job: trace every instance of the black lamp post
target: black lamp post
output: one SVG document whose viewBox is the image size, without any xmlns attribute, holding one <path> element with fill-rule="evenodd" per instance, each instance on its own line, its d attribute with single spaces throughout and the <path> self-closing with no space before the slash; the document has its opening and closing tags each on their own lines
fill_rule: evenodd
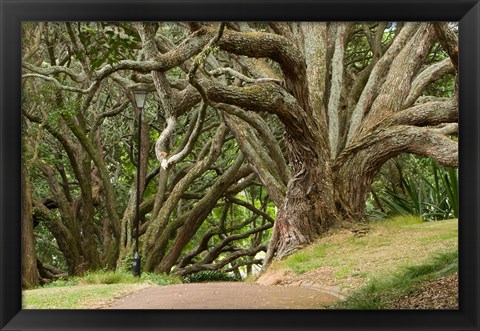
<svg viewBox="0 0 480 331">
<path fill-rule="evenodd" d="M 132 270 L 134 275 L 139 277 L 141 274 L 141 258 L 139 252 L 139 229 L 140 217 L 139 213 L 140 197 L 140 175 L 141 153 L 141 139 L 142 117 L 143 110 L 145 103 L 147 92 L 145 91 L 134 91 L 133 93 L 135 104 L 139 111 L 138 116 L 138 145 L 137 158 L 136 181 L 136 195 L 135 218 L 136 234 L 135 251 L 132 266 Z"/>
</svg>

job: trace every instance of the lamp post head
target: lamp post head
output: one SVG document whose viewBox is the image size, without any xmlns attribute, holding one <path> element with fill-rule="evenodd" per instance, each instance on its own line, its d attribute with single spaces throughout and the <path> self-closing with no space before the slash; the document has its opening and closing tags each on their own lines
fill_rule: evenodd
<svg viewBox="0 0 480 331">
<path fill-rule="evenodd" d="M 144 107 L 147 94 L 147 92 L 145 91 L 133 91 L 133 94 L 136 107 L 140 109 L 143 109 Z"/>
</svg>

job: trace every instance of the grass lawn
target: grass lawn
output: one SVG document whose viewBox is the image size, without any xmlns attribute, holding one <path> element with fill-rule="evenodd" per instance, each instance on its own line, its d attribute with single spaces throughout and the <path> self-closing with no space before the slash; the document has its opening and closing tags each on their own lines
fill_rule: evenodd
<svg viewBox="0 0 480 331">
<path fill-rule="evenodd" d="M 24 309 L 89 309 L 100 308 L 118 298 L 148 287 L 155 286 L 160 286 L 181 283 L 180 279 L 174 276 L 143 273 L 141 278 L 137 278 L 130 273 L 124 272 L 111 272 L 99 271 L 86 274 L 82 277 L 73 277 L 69 279 L 56 281 L 39 288 L 23 291 L 22 302 Z"/>
<path fill-rule="evenodd" d="M 98 308 L 121 296 L 129 294 L 152 285 L 144 284 L 99 284 L 97 285 L 82 285 L 58 287 L 50 287 L 24 291 L 22 299 L 24 309 L 71 309 Z"/>
<path fill-rule="evenodd" d="M 315 244 L 297 252 L 286 259 L 275 263 L 271 268 L 287 270 L 299 276 L 309 277 L 316 282 L 338 287 L 348 293 L 358 289 L 376 279 L 386 278 L 404 267 L 420 265 L 426 263 L 436 255 L 444 253 L 456 253 L 458 249 L 458 223 L 457 219 L 432 222 L 425 222 L 414 216 L 404 216 L 381 221 L 368 223 L 369 229 L 365 235 L 360 237 L 354 236 L 352 232 L 347 230 L 338 231 L 317 241 Z"/>
</svg>

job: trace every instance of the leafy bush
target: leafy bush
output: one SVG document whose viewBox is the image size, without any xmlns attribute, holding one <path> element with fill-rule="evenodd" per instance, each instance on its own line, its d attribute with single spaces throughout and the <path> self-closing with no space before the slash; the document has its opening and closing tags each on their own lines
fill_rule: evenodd
<svg viewBox="0 0 480 331">
<path fill-rule="evenodd" d="M 79 284 L 108 284 L 129 283 L 135 283 L 136 281 L 135 276 L 129 273 L 125 272 L 101 271 L 94 272 L 90 272 L 79 278 Z"/>
<path fill-rule="evenodd" d="M 152 273 L 142 273 L 140 278 L 142 281 L 148 281 L 153 283 L 157 285 L 163 286 L 168 285 L 182 283 L 182 281 L 180 277 L 171 275 Z"/>
<path fill-rule="evenodd" d="M 419 173 L 402 178 L 401 183 L 404 194 L 397 193 L 387 187 L 385 190 L 386 195 L 380 198 L 383 203 L 388 207 L 390 215 L 405 215 L 407 214 L 420 216 L 423 220 L 439 220 L 453 218 L 458 218 L 458 172 L 456 169 L 439 166 L 434 160 L 428 160 L 428 169 L 431 170 L 430 175 Z"/>
<path fill-rule="evenodd" d="M 216 270 L 205 270 L 190 274 L 184 277 L 184 282 L 187 283 L 212 282 L 215 281 L 239 281 L 240 279 L 228 273 L 222 271 Z"/>
<path fill-rule="evenodd" d="M 79 285 L 78 284 L 79 277 L 72 277 L 72 278 L 64 279 L 58 279 L 48 283 L 45 284 L 41 287 L 45 288 L 62 287 Z"/>
</svg>

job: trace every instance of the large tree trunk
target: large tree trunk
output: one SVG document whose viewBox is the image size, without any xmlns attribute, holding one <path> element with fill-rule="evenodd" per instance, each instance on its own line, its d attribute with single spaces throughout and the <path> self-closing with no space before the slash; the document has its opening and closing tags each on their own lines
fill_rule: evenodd
<svg viewBox="0 0 480 331">
<path fill-rule="evenodd" d="M 80 200 L 81 206 L 79 213 L 75 213 L 75 223 L 80 223 L 78 227 L 82 227 L 78 234 L 82 255 L 86 264 L 86 269 L 91 270 L 97 270 L 100 266 L 100 257 L 98 249 L 98 242 L 95 234 L 94 213 L 94 205 L 92 187 L 92 183 L 96 183 L 98 185 L 99 180 L 95 170 L 92 175 L 91 159 L 83 152 L 83 172 L 88 182 L 88 190 L 82 191 Z"/>
<path fill-rule="evenodd" d="M 37 262 L 35 248 L 35 242 L 33 230 L 32 207 L 31 190 L 31 186 L 28 175 L 26 173 L 26 168 L 23 161 L 22 163 L 22 287 L 29 288 L 38 285 L 38 279 Z"/>
<path fill-rule="evenodd" d="M 288 184 L 285 202 L 277 214 L 275 225 L 265 261 L 265 265 L 269 264 L 272 258 L 281 259 L 303 246 L 311 243 L 320 235 L 324 233 L 338 220 L 334 203 L 333 184 L 329 161 L 327 155 L 314 152 L 303 139 L 292 139 L 287 137 L 287 144 L 291 168 L 294 175 Z"/>
</svg>

